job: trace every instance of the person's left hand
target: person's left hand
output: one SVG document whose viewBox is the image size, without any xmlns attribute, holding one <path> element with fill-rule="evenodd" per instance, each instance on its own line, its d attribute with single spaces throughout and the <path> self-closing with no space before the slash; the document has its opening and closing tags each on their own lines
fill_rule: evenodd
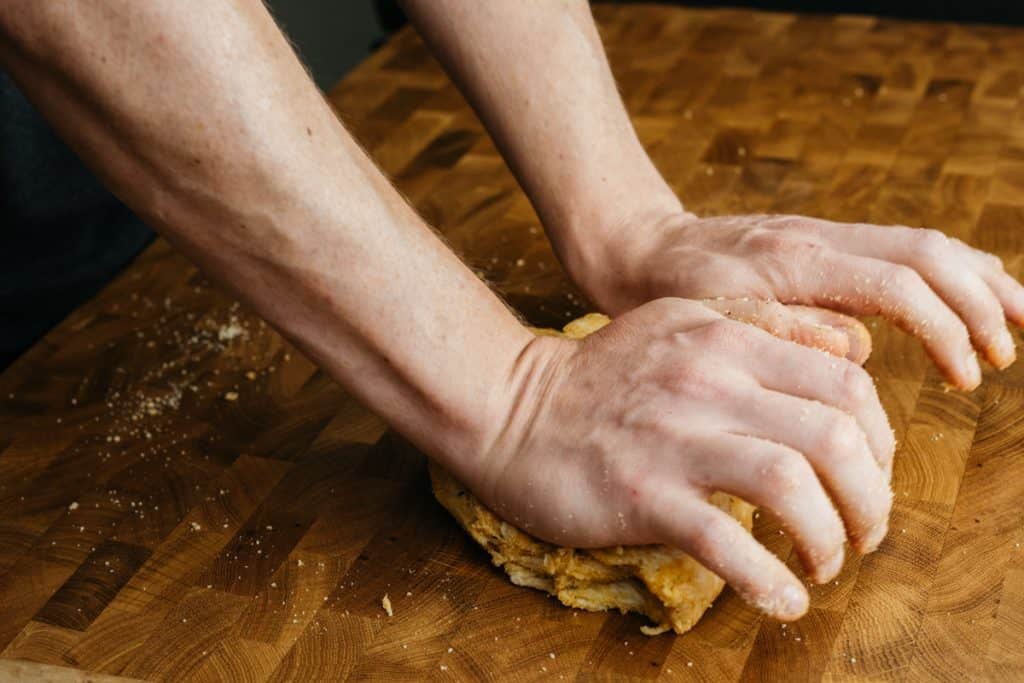
<svg viewBox="0 0 1024 683">
<path fill-rule="evenodd" d="M 606 243 L 571 274 L 589 298 L 613 315 L 660 297 L 670 296 L 696 299 L 746 297 L 827 308 L 855 315 L 879 314 L 919 338 L 952 383 L 968 391 L 980 384 L 981 374 L 974 348 L 997 368 L 1005 368 L 1015 360 L 1015 349 L 1005 319 L 1024 326 L 1024 288 L 1004 270 L 1000 259 L 933 230 L 840 223 L 806 217 L 757 215 L 699 218 L 683 211 L 638 225 L 618 225 L 611 243 Z"/>
</svg>

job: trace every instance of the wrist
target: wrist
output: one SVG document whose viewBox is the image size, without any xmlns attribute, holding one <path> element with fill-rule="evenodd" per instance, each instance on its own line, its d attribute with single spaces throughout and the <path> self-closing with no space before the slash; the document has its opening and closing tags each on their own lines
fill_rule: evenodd
<svg viewBox="0 0 1024 683">
<path fill-rule="evenodd" d="M 654 165 L 637 138 L 633 135 L 619 137 L 633 142 L 620 144 L 616 153 L 604 155 L 615 160 L 615 165 L 590 163 L 574 166 L 573 172 L 562 175 L 567 180 L 556 188 L 546 184 L 542 193 L 530 192 L 557 255 L 570 277 L 589 299 L 608 313 L 616 313 L 647 299 L 646 284 L 646 266 L 651 249 L 660 241 L 658 236 L 669 224 L 696 217 L 687 212 L 679 199 Z"/>
<path fill-rule="evenodd" d="M 531 339 L 522 348 L 496 393 L 499 398 L 494 404 L 498 411 L 488 422 L 489 431 L 483 433 L 473 457 L 464 457 L 451 468 L 460 479 L 470 484 L 484 500 L 493 500 L 493 489 L 497 480 L 516 457 L 530 447 L 529 438 L 530 426 L 543 416 L 550 402 L 550 397 L 556 393 L 577 346 L 573 340 L 529 332 Z"/>
<path fill-rule="evenodd" d="M 489 349 L 487 361 L 474 386 L 466 387 L 455 399 L 442 403 L 429 399 L 431 417 L 428 424 L 433 433 L 421 447 L 460 479 L 467 482 L 479 482 L 486 471 L 493 470 L 492 454 L 518 408 L 527 398 L 523 377 L 533 375 L 539 365 L 538 338 L 509 313 L 510 321 L 499 334 L 483 336 L 478 341 L 481 348 Z M 434 388 L 425 392 L 432 397 L 438 395 Z"/>
<path fill-rule="evenodd" d="M 667 201 L 620 212 L 595 223 L 589 232 L 581 228 L 572 232 L 573 237 L 564 245 L 560 257 L 570 277 L 588 299 L 605 312 L 614 315 L 663 295 L 657 272 L 652 272 L 651 264 L 657 262 L 659 253 L 667 242 L 666 235 L 677 229 L 683 223 L 696 219 L 696 216 L 685 211 L 680 203 Z"/>
</svg>

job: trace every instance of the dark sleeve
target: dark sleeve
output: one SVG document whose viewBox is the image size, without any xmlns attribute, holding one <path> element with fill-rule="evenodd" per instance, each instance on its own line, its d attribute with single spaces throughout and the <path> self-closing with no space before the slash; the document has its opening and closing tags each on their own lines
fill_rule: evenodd
<svg viewBox="0 0 1024 683">
<path fill-rule="evenodd" d="M 6 365 L 82 302 L 91 297 L 151 241 L 153 233 L 126 207 L 111 194 L 60 139 L 23 96 L 6 73 L 0 72 L 0 369 Z"/>
</svg>

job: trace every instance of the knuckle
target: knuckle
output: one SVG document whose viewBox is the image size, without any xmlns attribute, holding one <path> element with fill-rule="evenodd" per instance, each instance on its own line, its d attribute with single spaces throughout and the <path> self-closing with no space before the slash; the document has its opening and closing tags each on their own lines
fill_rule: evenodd
<svg viewBox="0 0 1024 683">
<path fill-rule="evenodd" d="M 858 407 L 867 404 L 875 394 L 875 387 L 870 377 L 864 369 L 851 362 L 845 362 L 841 377 L 841 398 L 847 406 Z"/>
<path fill-rule="evenodd" d="M 862 441 L 860 428 L 852 417 L 844 414 L 832 418 L 824 429 L 822 445 L 824 452 L 832 454 L 846 454 L 857 450 Z"/>
<path fill-rule="evenodd" d="M 626 462 L 618 461 L 609 468 L 613 470 L 610 478 L 620 490 L 631 492 L 646 492 L 649 487 L 649 478 L 646 473 L 636 466 L 635 462 L 631 460 Z"/>
<path fill-rule="evenodd" d="M 893 265 L 884 276 L 882 284 L 883 288 L 894 289 L 898 291 L 913 291 L 918 290 L 925 285 L 923 280 L 919 274 L 912 268 L 902 265 Z"/>
<path fill-rule="evenodd" d="M 998 300 L 989 292 L 985 292 L 976 299 L 978 310 L 978 320 L 971 323 L 980 338 L 989 343 L 994 343 L 1006 326 L 1006 318 L 1002 307 Z"/>
<path fill-rule="evenodd" d="M 680 364 L 668 373 L 663 383 L 664 387 L 672 393 L 705 400 L 719 397 L 725 392 L 722 380 L 718 373 L 707 364 L 691 360 Z"/>
<path fill-rule="evenodd" d="M 939 231 L 931 229 L 921 229 L 916 231 L 915 239 L 916 243 L 916 249 L 920 257 L 929 260 L 941 260 L 948 256 L 950 245 L 949 239 L 946 235 Z"/>
<path fill-rule="evenodd" d="M 717 320 L 706 326 L 704 333 L 708 342 L 717 345 L 728 345 L 738 340 L 740 328 L 739 325 L 734 322 L 726 320 Z"/>
<path fill-rule="evenodd" d="M 692 532 L 689 540 L 690 544 L 690 551 L 695 555 L 707 561 L 715 562 L 719 554 L 719 550 L 735 532 L 731 521 L 714 516 L 709 518 L 701 525 Z"/>
<path fill-rule="evenodd" d="M 704 343 L 716 349 L 723 349 L 732 350 L 744 348 L 750 344 L 751 328 L 745 324 L 725 319 L 716 320 L 701 328 L 699 335 Z"/>
<path fill-rule="evenodd" d="M 616 497 L 637 509 L 641 508 L 644 502 L 654 499 L 654 488 L 650 472 L 636 467 L 623 466 L 615 473 L 609 477 Z"/>
<path fill-rule="evenodd" d="M 807 475 L 808 466 L 803 457 L 794 452 L 779 450 L 768 456 L 762 475 L 764 483 L 770 491 L 777 495 L 786 495 L 794 493 L 800 489 Z"/>
<path fill-rule="evenodd" d="M 761 252 L 776 255 L 781 255 L 790 253 L 799 241 L 785 232 L 778 230 L 769 230 L 761 229 L 753 232 L 750 237 L 750 241 L 751 245 Z"/>
<path fill-rule="evenodd" d="M 805 231 L 815 227 L 819 223 L 816 220 L 805 216 L 788 214 L 777 215 L 769 216 L 762 220 L 762 225 L 769 225 L 780 230 Z"/>
<path fill-rule="evenodd" d="M 853 534 L 864 541 L 871 539 L 877 539 L 879 534 L 887 527 L 893 505 L 893 496 L 891 490 L 887 487 L 864 502 L 864 515 L 859 525 L 861 529 Z"/>
<path fill-rule="evenodd" d="M 799 258 L 810 258 L 824 250 L 823 246 L 806 235 L 780 230 L 758 230 L 751 235 L 750 244 L 760 253 L 776 257 Z"/>
</svg>

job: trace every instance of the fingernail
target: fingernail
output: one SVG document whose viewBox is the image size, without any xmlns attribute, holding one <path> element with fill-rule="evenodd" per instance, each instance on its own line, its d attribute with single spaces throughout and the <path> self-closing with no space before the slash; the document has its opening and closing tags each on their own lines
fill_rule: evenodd
<svg viewBox="0 0 1024 683">
<path fill-rule="evenodd" d="M 802 616 L 808 610 L 808 597 L 806 591 L 794 585 L 790 584 L 784 587 L 782 593 L 782 600 L 788 617 L 795 618 Z"/>
<path fill-rule="evenodd" d="M 841 570 L 845 557 L 844 549 L 840 546 L 836 553 L 827 561 L 823 563 L 815 578 L 815 582 L 820 584 L 825 583 L 833 579 Z"/>
<path fill-rule="evenodd" d="M 967 355 L 965 361 L 966 365 L 965 372 L 966 385 L 969 390 L 976 388 L 981 382 L 981 369 L 976 354 L 971 350 Z"/>
<path fill-rule="evenodd" d="M 996 342 L 996 367 L 1001 370 L 1006 368 L 1016 360 L 1016 352 L 1013 340 L 1009 332 L 1004 328 L 998 336 Z"/>
<path fill-rule="evenodd" d="M 868 554 L 874 552 L 881 545 L 888 533 L 888 519 L 871 529 L 862 539 L 860 551 L 863 554 Z"/>
<path fill-rule="evenodd" d="M 860 337 L 854 330 L 848 329 L 847 334 L 848 350 L 846 356 L 848 360 L 859 363 L 861 361 L 862 345 Z"/>
</svg>

